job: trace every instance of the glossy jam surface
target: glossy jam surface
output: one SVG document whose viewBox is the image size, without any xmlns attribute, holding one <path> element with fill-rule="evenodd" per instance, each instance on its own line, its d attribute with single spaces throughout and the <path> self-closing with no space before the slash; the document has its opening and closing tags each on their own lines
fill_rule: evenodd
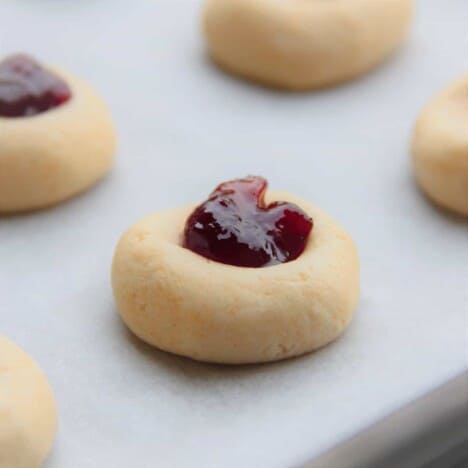
<svg viewBox="0 0 468 468">
<path fill-rule="evenodd" d="M 36 115 L 58 106 L 68 101 L 71 97 L 71 92 L 67 84 L 57 76 L 44 68 L 32 58 L 23 54 L 17 54 L 9 57 L 0 62 L 0 116 L 7 117 L 24 117 Z"/>
<path fill-rule="evenodd" d="M 207 201 L 197 207 L 187 220 L 184 233 L 184 247 L 209 259 L 230 265 L 246 267 L 264 267 L 291 261 L 299 257 L 304 250 L 313 225 L 312 219 L 297 205 L 285 202 L 274 202 L 266 206 L 264 196 L 267 186 L 267 181 L 260 177 L 249 177 L 222 183 L 213 191 Z"/>
</svg>

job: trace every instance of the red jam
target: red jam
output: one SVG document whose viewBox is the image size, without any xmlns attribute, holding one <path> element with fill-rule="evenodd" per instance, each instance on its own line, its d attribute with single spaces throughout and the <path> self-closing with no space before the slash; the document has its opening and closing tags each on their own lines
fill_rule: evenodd
<svg viewBox="0 0 468 468">
<path fill-rule="evenodd" d="M 238 179 L 220 184 L 211 194 L 207 201 L 196 208 L 186 222 L 183 244 L 188 249 L 209 259 L 229 265 L 256 268 L 284 263 L 297 259 L 304 250 L 313 225 L 312 219 L 297 205 L 285 202 L 274 202 L 266 205 L 264 199 L 267 183 L 264 178 L 251 176 L 244 179 Z"/>
<path fill-rule="evenodd" d="M 22 54 L 18 54 L 8 57 L 0 62 L 0 116 L 7 117 L 23 117 L 36 115 L 58 106 L 68 101 L 71 97 L 71 91 L 65 82 L 53 73 L 45 69 L 37 62 L 29 56 Z"/>
</svg>

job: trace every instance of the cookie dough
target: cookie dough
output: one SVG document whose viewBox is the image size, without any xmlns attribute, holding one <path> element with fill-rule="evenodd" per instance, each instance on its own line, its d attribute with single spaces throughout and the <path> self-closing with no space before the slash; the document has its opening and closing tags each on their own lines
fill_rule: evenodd
<svg viewBox="0 0 468 468">
<path fill-rule="evenodd" d="M 449 86 L 439 94 L 427 105 L 418 118 L 414 132 L 412 144 L 412 152 L 413 164 L 416 178 L 422 190 L 438 205 L 463 216 L 468 216 L 468 74 Z"/>
<path fill-rule="evenodd" d="M 26 353 L 5 338 L 0 336 L 0 468 L 37 468 L 41 467 L 51 447 L 56 430 L 56 410 L 55 401 L 50 387 L 38 366 Z"/>
<path fill-rule="evenodd" d="M 88 188 L 107 173 L 112 163 L 115 146 L 115 138 L 114 129 L 108 109 L 104 103 L 86 83 L 67 73 L 55 70 L 56 74 L 64 79 L 72 91 L 72 98 L 67 102 L 55 108 L 31 117 L 16 118 L 0 117 L 0 213 L 17 212 L 45 207 L 58 203 Z"/>
<path fill-rule="evenodd" d="M 211 56 L 221 67 L 235 74 L 267 85 L 294 90 L 304 90 L 333 84 L 351 79 L 371 69 L 389 56 L 402 42 L 406 36 L 413 10 L 414 0 L 207 0 L 204 12 L 204 29 Z"/>
<path fill-rule="evenodd" d="M 263 268 L 237 267 L 211 261 L 181 246 L 181 238 L 185 223 L 195 206 L 155 213 L 138 222 L 123 235 L 116 249 L 112 269 L 112 284 L 119 311 L 123 320 L 132 331 L 144 341 L 163 350 L 203 361 L 233 364 L 273 361 L 303 354 L 321 347 L 335 339 L 345 330 L 353 315 L 359 297 L 359 259 L 354 243 L 347 233 L 319 208 L 288 193 L 276 193 L 266 192 L 266 202 L 281 200 L 296 203 L 314 219 L 314 228 L 305 250 L 299 258 L 291 262 Z"/>
</svg>

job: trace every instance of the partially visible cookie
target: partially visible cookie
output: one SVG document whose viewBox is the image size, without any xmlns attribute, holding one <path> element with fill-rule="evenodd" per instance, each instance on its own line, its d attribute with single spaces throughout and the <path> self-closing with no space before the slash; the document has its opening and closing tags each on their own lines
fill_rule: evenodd
<svg viewBox="0 0 468 468">
<path fill-rule="evenodd" d="M 468 216 L 468 75 L 451 84 L 431 100 L 419 116 L 414 131 L 411 151 L 416 178 L 422 190 L 438 205 L 463 216 Z"/>
<path fill-rule="evenodd" d="M 0 336 L 0 468 L 37 468 L 41 467 L 51 447 L 55 435 L 57 422 L 55 399 L 51 389 L 45 377 L 35 362 L 23 351 L 5 338 Z"/>
<path fill-rule="evenodd" d="M 414 7 L 414 0 L 206 0 L 203 23 L 209 50 L 214 61 L 229 72 L 267 85 L 294 90 L 303 90 L 325 86 L 348 80 L 368 71 L 386 59 L 403 41 L 407 34 Z"/>
<path fill-rule="evenodd" d="M 44 207 L 58 203 L 88 188 L 107 173 L 112 163 L 115 147 L 115 135 L 111 116 L 105 104 L 87 84 L 70 74 L 44 67 L 29 56 L 15 55 L 0 62 L 0 213 L 16 212 Z"/>
</svg>

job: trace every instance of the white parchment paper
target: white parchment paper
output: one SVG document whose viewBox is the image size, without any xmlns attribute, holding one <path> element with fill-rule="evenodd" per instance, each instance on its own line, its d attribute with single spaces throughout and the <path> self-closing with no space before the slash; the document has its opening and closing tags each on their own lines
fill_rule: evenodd
<svg viewBox="0 0 468 468">
<path fill-rule="evenodd" d="M 468 69 L 467 1 L 422 0 L 408 46 L 386 65 L 359 81 L 321 92 L 306 94 L 284 94 L 247 84 L 220 73 L 205 57 L 198 21 L 200 2 L 193 0 L 1 0 L 0 54 L 23 50 L 84 77 L 101 91 L 113 111 L 120 136 L 115 171 L 97 188 L 61 206 L 34 214 L 0 219 L 0 332 L 15 340 L 41 363 L 55 390 L 60 412 L 60 430 L 47 468 L 285 467 L 299 464 L 462 371 L 467 365 L 468 224 L 433 208 L 415 188 L 409 167 L 408 144 L 411 127 L 420 108 L 436 91 Z M 131 336 L 117 318 L 108 278 L 114 246 L 123 230 L 140 217 L 156 210 L 202 200 L 218 182 L 251 173 L 265 175 L 274 189 L 286 189 L 321 205 L 350 231 L 358 244 L 362 262 L 362 298 L 355 321 L 342 340 L 318 353 L 279 364 L 231 368 L 200 364 L 151 349 Z"/>
</svg>

